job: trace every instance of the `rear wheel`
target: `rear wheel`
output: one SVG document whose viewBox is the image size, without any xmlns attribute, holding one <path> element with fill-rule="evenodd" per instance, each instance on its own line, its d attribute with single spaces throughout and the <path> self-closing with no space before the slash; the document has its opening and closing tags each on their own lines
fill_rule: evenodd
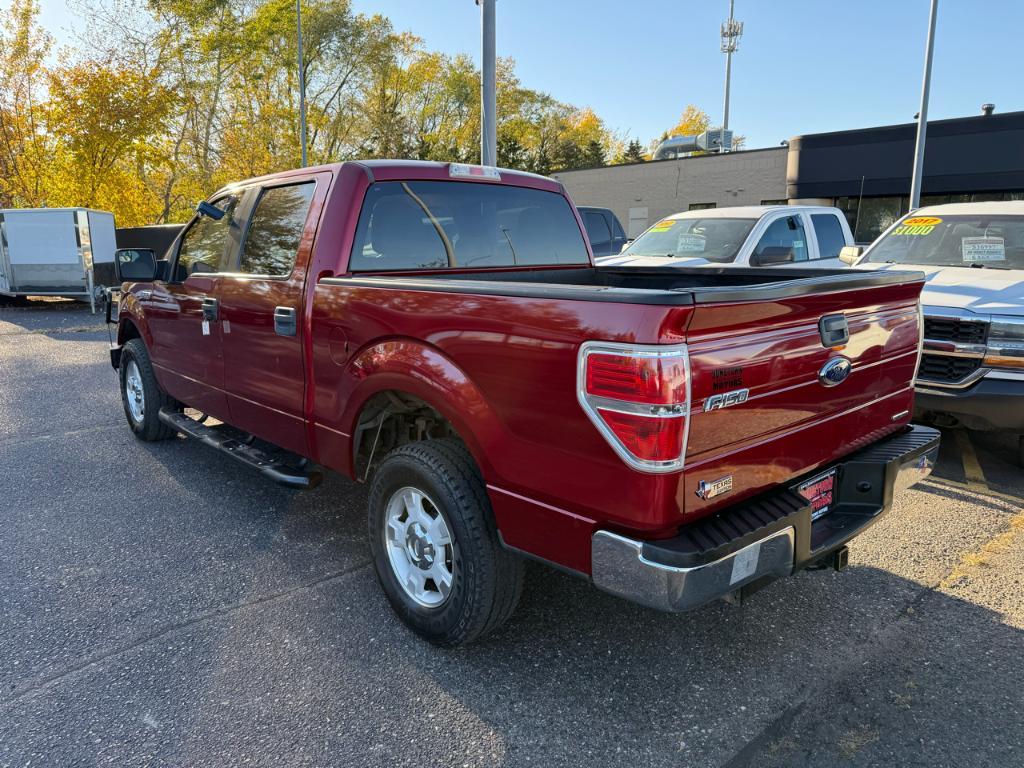
<svg viewBox="0 0 1024 768">
<path fill-rule="evenodd" d="M 524 562 L 500 545 L 483 481 L 471 456 L 460 442 L 445 439 L 424 441 L 403 446 L 383 460 L 372 481 L 369 508 L 369 535 L 372 556 L 379 581 L 398 616 L 414 631 L 436 644 L 452 646 L 469 643 L 497 629 L 513 612 L 521 592 Z"/>
<path fill-rule="evenodd" d="M 126 342 L 122 349 L 119 369 L 122 401 L 126 418 L 130 427 L 137 437 L 145 441 L 154 441 L 166 439 L 174 436 L 176 432 L 161 422 L 158 415 L 160 409 L 167 407 L 179 408 L 180 404 L 164 392 L 157 383 L 147 349 L 141 339 L 136 338 Z"/>
</svg>

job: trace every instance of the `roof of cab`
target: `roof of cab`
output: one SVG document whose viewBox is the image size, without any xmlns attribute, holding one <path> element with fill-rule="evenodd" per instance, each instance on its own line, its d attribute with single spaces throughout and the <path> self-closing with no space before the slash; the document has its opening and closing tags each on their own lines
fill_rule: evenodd
<svg viewBox="0 0 1024 768">
<path fill-rule="evenodd" d="M 785 211 L 790 213 L 807 212 L 837 212 L 836 208 L 825 206 L 786 205 L 757 205 L 755 206 L 737 206 L 717 208 L 695 209 L 670 215 L 663 218 L 670 219 L 701 218 L 735 218 L 758 219 L 765 215 L 777 211 Z"/>
<path fill-rule="evenodd" d="M 936 205 L 919 208 L 912 212 L 911 216 L 972 215 L 986 214 L 993 215 L 1013 215 L 1024 216 L 1024 200 L 1016 200 L 1012 201 L 994 201 L 963 203 L 956 203 Z"/>
<path fill-rule="evenodd" d="M 406 159 L 366 159 L 299 168 L 233 182 L 223 187 L 217 194 L 241 187 L 318 172 L 340 172 L 344 166 L 351 165 L 362 168 L 372 180 L 412 179 L 417 180 L 444 180 L 448 179 L 463 180 L 468 177 L 451 177 L 450 167 L 454 163 Z M 510 181 L 512 176 L 516 185 L 559 191 L 564 189 L 561 182 L 541 175 L 505 168 L 497 168 L 504 181 Z M 472 183 L 495 183 L 486 178 L 471 178 Z"/>
</svg>

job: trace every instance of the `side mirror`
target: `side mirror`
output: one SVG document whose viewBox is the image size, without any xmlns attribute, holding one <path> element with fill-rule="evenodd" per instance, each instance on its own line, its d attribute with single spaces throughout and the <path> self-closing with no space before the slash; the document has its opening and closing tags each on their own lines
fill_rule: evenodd
<svg viewBox="0 0 1024 768">
<path fill-rule="evenodd" d="M 858 261 L 863 253 L 863 248 L 859 246 L 845 246 L 840 250 L 839 259 L 847 265 L 853 265 Z"/>
<path fill-rule="evenodd" d="M 794 261 L 793 247 L 783 246 L 770 246 L 762 249 L 759 253 L 752 255 L 751 260 L 751 266 L 769 266 L 790 263 Z"/>
<path fill-rule="evenodd" d="M 157 262 L 154 251 L 150 249 L 142 249 L 128 248 L 115 251 L 115 269 L 118 282 L 149 282 L 157 278 Z"/>
<path fill-rule="evenodd" d="M 205 201 L 201 201 L 196 205 L 196 210 L 200 215 L 209 217 L 215 221 L 218 221 L 224 217 L 225 211 L 218 208 L 214 205 Z"/>
</svg>

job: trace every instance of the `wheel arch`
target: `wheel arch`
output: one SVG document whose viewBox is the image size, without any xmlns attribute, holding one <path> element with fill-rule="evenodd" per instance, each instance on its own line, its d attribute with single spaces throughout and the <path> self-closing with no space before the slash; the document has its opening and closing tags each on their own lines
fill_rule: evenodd
<svg viewBox="0 0 1024 768">
<path fill-rule="evenodd" d="M 349 462 L 352 476 L 362 480 L 366 466 L 360 466 L 360 456 L 365 453 L 365 442 L 369 429 L 378 427 L 376 420 L 384 409 L 391 407 L 391 415 L 402 414 L 402 407 L 412 408 L 404 416 L 421 417 L 423 409 L 437 415 L 438 425 L 447 431 L 446 436 L 456 437 L 465 445 L 486 479 L 495 472 L 487 455 L 500 438 L 501 428 L 497 416 L 480 389 L 458 365 L 437 348 L 411 339 L 394 339 L 365 348 L 353 358 L 348 370 L 358 383 L 348 397 L 341 421 L 344 431 L 351 436 L 352 443 Z M 439 436 L 436 431 L 426 433 L 427 438 Z"/>
</svg>

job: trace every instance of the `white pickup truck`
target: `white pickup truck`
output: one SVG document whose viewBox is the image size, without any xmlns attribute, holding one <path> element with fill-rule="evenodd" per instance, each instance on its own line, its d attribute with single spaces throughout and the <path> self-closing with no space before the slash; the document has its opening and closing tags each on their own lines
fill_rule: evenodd
<svg viewBox="0 0 1024 768">
<path fill-rule="evenodd" d="M 617 255 L 595 260 L 599 266 L 674 266 L 731 265 L 745 267 L 801 267 L 842 268 L 847 264 L 839 258 L 842 248 L 853 245 L 853 237 L 845 217 L 838 208 L 818 206 L 749 206 L 694 210 L 669 216 L 655 223 Z"/>
<path fill-rule="evenodd" d="M 923 354 L 917 377 L 915 406 L 918 414 L 947 427 L 958 423 L 971 429 L 1005 430 L 1018 434 L 1019 459 L 1024 465 L 1024 200 L 941 205 L 922 208 L 898 220 L 872 244 L 855 265 L 859 268 L 913 270 L 926 273 L 926 284 L 921 296 L 924 318 Z"/>
</svg>

